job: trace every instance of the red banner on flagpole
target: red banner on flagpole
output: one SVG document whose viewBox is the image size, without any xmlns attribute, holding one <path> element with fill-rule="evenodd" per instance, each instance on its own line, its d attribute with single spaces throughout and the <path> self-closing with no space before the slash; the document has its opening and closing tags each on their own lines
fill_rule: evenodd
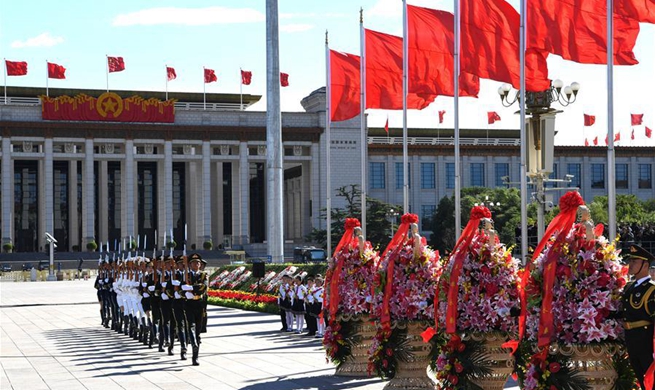
<svg viewBox="0 0 655 390">
<path fill-rule="evenodd" d="M 595 124 L 595 116 L 591 115 L 583 114 L 584 116 L 584 126 L 591 126 Z"/>
<path fill-rule="evenodd" d="M 492 124 L 496 122 L 501 120 L 501 118 L 498 113 L 494 112 L 489 112 L 487 113 L 488 117 L 488 124 Z"/>
<path fill-rule="evenodd" d="M 281 71 L 280 76 L 280 81 L 281 87 L 288 87 L 289 85 L 289 75 L 286 73 L 282 73 Z"/>
<path fill-rule="evenodd" d="M 207 83 L 217 82 L 217 77 L 214 70 L 212 69 L 204 68 L 204 82 Z"/>
<path fill-rule="evenodd" d="M 439 123 L 442 124 L 444 120 L 444 116 L 446 112 L 445 110 L 441 110 L 438 112 L 439 118 Z"/>
<path fill-rule="evenodd" d="M 7 76 L 20 76 L 27 75 L 27 62 L 23 61 L 16 62 L 14 61 L 5 60 L 6 72 Z"/>
<path fill-rule="evenodd" d="M 49 78 L 58 79 L 66 79 L 65 74 L 66 68 L 60 65 L 48 62 L 47 64 L 48 68 L 48 76 Z"/>
<path fill-rule="evenodd" d="M 643 118 L 644 114 L 631 114 L 631 125 L 633 126 L 637 126 L 642 124 L 643 122 Z"/>
<path fill-rule="evenodd" d="M 172 67 L 166 67 L 167 75 L 167 80 L 170 81 L 176 79 L 176 72 L 174 68 Z"/>
<path fill-rule="evenodd" d="M 361 111 L 360 102 L 361 75 L 360 74 L 360 57 L 356 55 L 330 50 L 330 90 L 331 100 L 330 105 L 332 121 L 341 121 L 350 119 L 358 115 Z"/>
<path fill-rule="evenodd" d="M 125 64 L 123 58 L 124 57 L 111 57 L 107 56 L 108 64 L 108 69 L 109 73 L 115 72 L 119 72 L 125 70 Z"/>
<path fill-rule="evenodd" d="M 242 84 L 245 85 L 250 85 L 251 83 L 252 77 L 252 73 L 251 71 L 247 71 L 241 70 L 241 76 Z"/>
</svg>

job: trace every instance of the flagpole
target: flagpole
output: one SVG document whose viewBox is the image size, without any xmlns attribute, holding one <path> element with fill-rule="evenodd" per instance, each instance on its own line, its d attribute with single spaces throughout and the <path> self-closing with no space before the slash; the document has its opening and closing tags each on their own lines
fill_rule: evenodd
<svg viewBox="0 0 655 390">
<path fill-rule="evenodd" d="M 4 68 L 4 103 L 6 106 L 7 102 L 7 65 L 6 58 L 3 58 Z"/>
<path fill-rule="evenodd" d="M 525 95 L 526 90 L 525 67 L 526 31 L 525 29 L 526 0 L 521 0 L 520 5 L 520 46 L 519 50 L 520 60 L 520 96 L 519 100 L 520 114 L 520 190 L 521 201 L 520 203 L 521 225 L 521 262 L 525 265 L 527 261 L 528 251 L 528 246 L 527 205 L 528 201 L 527 188 L 527 169 L 526 165 L 527 155 Z"/>
<path fill-rule="evenodd" d="M 49 97 L 49 80 L 48 65 L 48 61 L 46 58 L 46 96 Z"/>
<path fill-rule="evenodd" d="M 166 68 L 165 71 L 166 82 L 165 93 L 165 100 L 168 100 L 168 78 L 169 80 L 168 73 L 168 67 L 166 63 L 165 68 Z"/>
<path fill-rule="evenodd" d="M 407 106 L 407 96 L 408 90 L 407 75 L 408 61 L 407 22 L 407 5 L 406 0 L 403 0 L 403 12 L 402 16 L 403 20 L 403 41 L 402 50 L 403 56 L 402 69 L 402 86 L 403 94 L 402 98 L 403 110 L 403 213 L 405 214 L 409 212 L 409 168 L 408 153 Z"/>
<path fill-rule="evenodd" d="M 455 240 L 459 239 L 461 232 L 461 204 L 460 151 L 459 105 L 459 84 L 460 62 L 460 4 L 459 0 L 454 0 L 454 78 L 454 137 L 455 181 Z"/>
<path fill-rule="evenodd" d="M 203 67 L 203 110 L 206 110 L 206 88 L 205 71 L 205 67 Z"/>
<path fill-rule="evenodd" d="M 613 118 L 614 114 L 613 103 L 613 19 L 613 0 L 607 0 L 607 83 L 608 135 L 608 203 L 609 235 L 608 237 L 611 241 L 616 235 L 616 200 L 615 177 L 615 161 L 614 138 Z"/>
<path fill-rule="evenodd" d="M 326 126 L 325 140 L 326 150 L 326 210 L 327 250 L 327 258 L 331 259 L 332 242 L 331 237 L 331 195 L 332 191 L 331 184 L 331 79 L 330 75 L 331 71 L 330 64 L 330 55 L 328 37 L 328 32 L 326 29 L 325 38 L 326 72 L 326 112 L 325 116 Z"/>
<path fill-rule="evenodd" d="M 361 155 L 361 175 L 362 179 L 361 186 L 361 222 L 362 234 L 366 237 L 366 219 L 367 214 L 366 205 L 366 195 L 367 191 L 366 184 L 366 154 L 367 150 L 366 133 L 366 117 L 365 113 L 366 105 L 366 79 L 365 36 L 365 32 L 363 24 L 363 8 L 360 8 L 360 81 L 360 125 L 361 137 L 360 141 Z"/>
<path fill-rule="evenodd" d="M 243 82 L 242 69 L 240 68 L 240 105 L 240 110 L 243 110 L 243 105 L 242 92 Z M 326 39 L 327 41 L 327 36 Z"/>
<path fill-rule="evenodd" d="M 109 69 L 108 55 L 106 55 L 106 78 L 107 88 L 107 92 L 109 92 L 109 83 L 108 79 Z"/>
</svg>

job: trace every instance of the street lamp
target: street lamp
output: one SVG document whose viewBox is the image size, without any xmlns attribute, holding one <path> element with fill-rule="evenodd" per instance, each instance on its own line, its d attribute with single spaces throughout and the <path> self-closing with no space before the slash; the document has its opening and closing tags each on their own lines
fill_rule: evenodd
<svg viewBox="0 0 655 390">
<path fill-rule="evenodd" d="M 538 204 L 537 228 L 539 237 L 544 235 L 544 217 L 547 200 L 545 194 L 544 182 L 561 180 L 550 180 L 549 176 L 553 171 L 554 140 L 555 132 L 555 115 L 561 111 L 551 108 L 551 104 L 556 102 L 565 107 L 574 103 L 577 99 L 577 95 L 580 89 L 580 83 L 574 82 L 566 87 L 561 80 L 557 79 L 551 83 L 550 88 L 544 91 L 536 92 L 525 91 L 525 113 L 531 117 L 526 119 L 527 144 L 526 167 L 529 183 L 534 186 L 533 198 Z M 505 83 L 499 87 L 498 91 L 503 107 L 509 107 L 520 100 L 519 90 L 514 96 L 510 98 L 511 85 Z"/>
<path fill-rule="evenodd" d="M 394 223 L 396 219 L 396 218 L 399 214 L 396 210 L 392 209 L 389 209 L 388 213 L 387 211 L 387 215 L 390 219 L 391 227 L 391 232 L 390 237 L 393 237 L 394 233 Z"/>
</svg>

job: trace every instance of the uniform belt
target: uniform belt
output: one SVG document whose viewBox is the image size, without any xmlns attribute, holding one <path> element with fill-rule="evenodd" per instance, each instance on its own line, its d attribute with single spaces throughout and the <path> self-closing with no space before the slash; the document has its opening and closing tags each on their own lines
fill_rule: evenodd
<svg viewBox="0 0 655 390">
<path fill-rule="evenodd" d="M 202 299 L 202 296 L 198 295 L 193 295 L 195 296 L 191 299 L 194 300 L 198 300 Z"/>
<path fill-rule="evenodd" d="M 652 322 L 647 320 L 638 320 L 640 321 L 624 322 L 624 329 L 629 330 L 640 328 L 648 326 L 652 324 Z"/>
</svg>

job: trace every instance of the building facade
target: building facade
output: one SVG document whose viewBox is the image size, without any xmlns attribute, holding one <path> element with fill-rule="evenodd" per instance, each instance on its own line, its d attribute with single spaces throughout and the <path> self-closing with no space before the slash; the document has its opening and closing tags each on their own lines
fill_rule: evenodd
<svg viewBox="0 0 655 390">
<path fill-rule="evenodd" d="M 172 235 L 180 250 L 186 234 L 188 248 L 242 245 L 265 254 L 266 222 L 266 113 L 240 110 L 239 95 L 207 95 L 207 107 L 202 104 L 202 94 L 179 94 L 177 98 L 174 123 L 130 123 L 75 121 L 44 121 L 37 91 L 26 88 L 8 88 L 7 104 L 0 104 L 0 162 L 1 243 L 12 243 L 15 251 L 30 252 L 45 250 L 45 231 L 56 237 L 59 251 L 85 250 L 89 243 L 115 246 L 137 236 L 150 251 L 156 241 L 160 248 Z M 284 151 L 284 238 L 289 247 L 303 242 L 313 228 L 326 228 L 320 217 L 326 203 L 325 91 L 322 87 L 301 101 L 306 112 L 282 113 L 282 132 Z M 454 194 L 454 158 L 452 130 L 410 129 L 410 210 L 423 218 L 431 216 L 441 198 Z M 461 143 L 462 186 L 496 187 L 519 181 L 519 133 L 515 130 L 483 131 L 463 129 Z M 391 204 L 402 204 L 402 136 L 393 129 L 388 137 L 383 129 L 368 129 L 366 149 L 368 195 Z M 555 147 L 554 178 L 572 175 L 571 186 L 579 187 L 585 199 L 607 194 L 607 149 L 596 147 Z M 360 117 L 331 125 L 331 188 L 361 184 Z M 653 183 L 655 147 L 616 147 L 616 192 L 635 194 L 642 199 L 655 198 Z M 99 96 L 103 91 L 50 90 L 50 95 L 83 93 Z M 333 207 L 344 207 L 343 200 L 332 196 Z M 159 97 L 155 92 L 136 92 L 145 97 Z M 258 96 L 247 96 L 246 106 L 257 101 Z M 134 92 L 117 93 L 127 96 Z"/>
</svg>

